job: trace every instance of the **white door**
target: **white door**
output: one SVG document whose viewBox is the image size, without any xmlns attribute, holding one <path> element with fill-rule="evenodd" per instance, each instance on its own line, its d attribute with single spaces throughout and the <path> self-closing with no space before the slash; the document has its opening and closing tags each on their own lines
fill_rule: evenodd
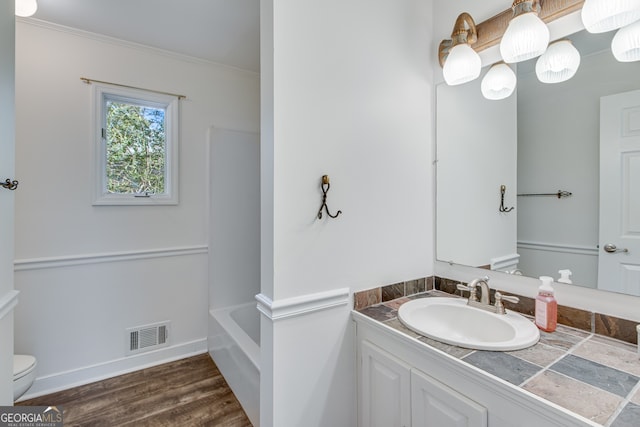
<svg viewBox="0 0 640 427">
<path fill-rule="evenodd" d="M 361 345 L 361 359 L 362 357 L 359 400 L 359 427 L 410 427 L 410 367 L 390 354 L 367 341 L 363 341 Z"/>
<path fill-rule="evenodd" d="M 411 401 L 412 427 L 487 427 L 488 409 L 420 371 L 413 369 L 411 373 Z"/>
<path fill-rule="evenodd" d="M 640 296 L 640 90 L 623 93 L 601 98 L 600 123 L 600 205 L 598 289 L 625 293 Z"/>
<path fill-rule="evenodd" d="M 13 353 L 13 317 L 11 312 L 16 300 L 16 294 L 13 288 L 14 230 L 14 192 L 0 186 L 0 406 L 12 405 Z M 6 179 L 13 181 L 14 177 L 14 140 L 15 136 L 14 87 L 14 45 L 14 1 L 1 1 L 0 6 L 0 183 L 4 183 Z"/>
</svg>

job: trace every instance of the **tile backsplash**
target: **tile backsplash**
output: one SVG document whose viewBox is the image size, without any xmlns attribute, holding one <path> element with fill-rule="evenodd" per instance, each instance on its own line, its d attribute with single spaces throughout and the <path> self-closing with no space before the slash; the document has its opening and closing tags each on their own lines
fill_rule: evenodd
<svg viewBox="0 0 640 427">
<path fill-rule="evenodd" d="M 370 306 L 389 301 L 406 296 L 420 293 L 434 289 L 434 277 L 429 277 L 392 284 L 355 293 L 354 298 L 354 306 L 355 310 L 360 310 Z"/>
<path fill-rule="evenodd" d="M 638 337 L 636 329 L 637 322 L 603 314 L 561 305 L 558 305 L 558 323 L 564 325 L 589 332 L 613 338 L 634 344 L 638 344 Z M 370 306 L 435 289 L 451 294 L 462 296 L 462 292 L 458 290 L 456 286 L 460 281 L 437 277 L 427 277 L 383 286 L 354 293 L 354 309 L 359 311 Z M 529 316 L 534 316 L 535 299 L 506 292 L 502 292 L 506 295 L 514 295 L 519 297 L 520 302 L 516 304 L 505 302 L 505 307 Z M 492 289 L 492 302 L 495 290 Z"/>
</svg>

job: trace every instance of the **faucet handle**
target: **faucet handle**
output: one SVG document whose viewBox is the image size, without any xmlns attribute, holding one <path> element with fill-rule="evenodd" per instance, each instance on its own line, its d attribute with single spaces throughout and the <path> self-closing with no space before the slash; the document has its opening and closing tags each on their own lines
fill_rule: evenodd
<svg viewBox="0 0 640 427">
<path fill-rule="evenodd" d="M 470 293 L 469 298 L 470 301 L 477 301 L 477 297 L 475 288 L 475 284 L 471 285 L 472 286 L 461 284 L 463 283 L 458 283 L 457 286 L 456 286 L 458 290 L 471 292 Z"/>
<path fill-rule="evenodd" d="M 472 291 L 470 290 L 473 289 L 468 286 L 461 283 L 458 283 L 456 286 L 458 290 L 465 291 Z"/>
<path fill-rule="evenodd" d="M 519 298 L 515 296 L 502 295 L 498 292 L 495 293 L 498 294 L 499 294 L 501 298 L 502 301 L 506 301 L 515 304 L 519 302 Z"/>
<path fill-rule="evenodd" d="M 519 302 L 519 298 L 515 296 L 511 296 L 503 295 L 498 291 L 496 291 L 495 294 L 495 310 L 497 314 L 505 314 L 506 312 L 503 304 L 502 301 L 507 301 L 513 303 L 517 303 Z"/>
</svg>

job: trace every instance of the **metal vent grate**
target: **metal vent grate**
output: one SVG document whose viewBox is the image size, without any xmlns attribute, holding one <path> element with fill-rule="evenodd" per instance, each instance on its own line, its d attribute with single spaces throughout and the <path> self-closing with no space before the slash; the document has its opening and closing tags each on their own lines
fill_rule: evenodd
<svg viewBox="0 0 640 427">
<path fill-rule="evenodd" d="M 144 351 L 149 351 L 159 347 L 168 346 L 169 330 L 169 326 L 170 322 L 164 322 L 156 324 L 127 329 L 128 337 L 128 354 L 138 353 Z"/>
<path fill-rule="evenodd" d="M 165 344 L 167 339 L 167 327 L 164 325 L 163 325 L 158 328 L 158 344 Z"/>
</svg>

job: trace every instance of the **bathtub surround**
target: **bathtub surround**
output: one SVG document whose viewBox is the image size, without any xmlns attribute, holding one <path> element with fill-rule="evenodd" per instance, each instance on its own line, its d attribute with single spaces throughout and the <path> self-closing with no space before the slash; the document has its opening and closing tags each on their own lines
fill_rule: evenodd
<svg viewBox="0 0 640 427">
<path fill-rule="evenodd" d="M 210 127 L 207 146 L 208 170 L 208 257 L 208 294 L 209 298 L 208 323 L 208 351 L 241 404 L 254 426 L 258 427 L 260 418 L 259 392 L 260 378 L 260 329 L 259 316 L 254 298 L 260 291 L 260 137 L 258 133 Z"/>
<path fill-rule="evenodd" d="M 259 133 L 211 127 L 208 136 L 208 212 L 207 216 L 209 223 L 208 237 L 209 257 L 208 265 L 209 275 L 209 311 L 254 302 L 254 296 L 260 292 L 260 138 Z"/>
</svg>

